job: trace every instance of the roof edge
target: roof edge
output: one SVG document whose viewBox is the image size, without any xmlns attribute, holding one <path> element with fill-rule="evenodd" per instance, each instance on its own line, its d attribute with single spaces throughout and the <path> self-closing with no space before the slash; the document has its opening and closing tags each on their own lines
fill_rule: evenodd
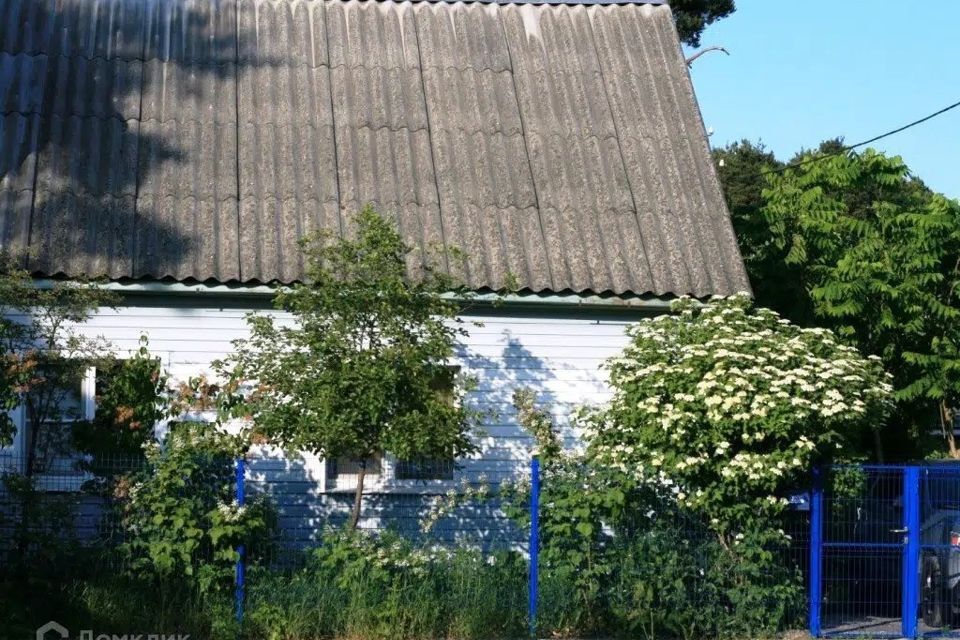
<svg viewBox="0 0 960 640">
<path fill-rule="evenodd" d="M 572 293 L 512 293 L 504 294 L 491 292 L 479 293 L 466 296 L 451 292 L 443 297 L 471 304 L 535 308 L 573 308 L 641 312 L 666 312 L 676 297 L 636 296 L 619 297 L 615 296 L 583 295 Z M 283 285 L 215 284 L 168 282 L 130 282 L 111 281 L 92 284 L 87 286 L 98 287 L 126 296 L 169 296 L 176 297 L 248 299 L 262 301 L 272 298 L 278 291 L 289 287 Z M 48 289 L 63 281 L 47 278 L 34 278 L 35 287 Z"/>
<path fill-rule="evenodd" d="M 581 5 L 585 6 L 598 5 L 664 5 L 669 6 L 669 0 L 372 0 L 375 2 L 400 4 L 404 2 L 411 2 L 415 4 L 480 4 L 503 5 Z"/>
</svg>

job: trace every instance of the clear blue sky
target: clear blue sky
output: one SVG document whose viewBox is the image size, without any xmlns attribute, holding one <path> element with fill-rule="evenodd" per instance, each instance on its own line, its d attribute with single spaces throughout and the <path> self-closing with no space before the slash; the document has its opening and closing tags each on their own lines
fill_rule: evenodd
<svg viewBox="0 0 960 640">
<path fill-rule="evenodd" d="M 729 57 L 720 52 L 707 53 L 693 64 L 691 74 L 706 126 L 714 131 L 710 142 L 716 147 L 744 138 L 761 141 L 780 158 L 787 159 L 800 149 L 814 147 L 827 137 L 842 136 L 849 145 L 908 123 L 960 99 L 960 0 L 736 0 L 737 12 L 707 28 L 702 39 L 703 46 L 722 45 L 731 53 Z M 960 107 L 934 119 L 871 145 L 890 154 L 902 156 L 910 168 L 933 189 L 960 199 Z"/>
</svg>

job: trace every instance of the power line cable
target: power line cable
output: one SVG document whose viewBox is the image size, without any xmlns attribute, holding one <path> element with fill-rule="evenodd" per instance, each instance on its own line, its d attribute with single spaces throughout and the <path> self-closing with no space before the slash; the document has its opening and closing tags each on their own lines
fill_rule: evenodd
<svg viewBox="0 0 960 640">
<path fill-rule="evenodd" d="M 860 142 L 842 147 L 836 151 L 811 157 L 797 162 L 788 164 L 782 167 L 774 169 L 769 169 L 758 173 L 754 177 L 759 177 L 771 174 L 781 173 L 785 170 L 824 160 L 847 152 L 857 148 L 880 140 L 916 126 L 941 115 L 955 108 L 960 107 L 960 100 L 926 116 L 902 126 Z"/>
</svg>

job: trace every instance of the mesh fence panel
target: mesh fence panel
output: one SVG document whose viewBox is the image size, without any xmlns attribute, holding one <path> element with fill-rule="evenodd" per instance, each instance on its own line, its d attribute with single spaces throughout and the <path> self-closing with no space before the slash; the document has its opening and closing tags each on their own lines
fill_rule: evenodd
<svg viewBox="0 0 960 640">
<path fill-rule="evenodd" d="M 61 456 L 32 464 L 23 456 L 0 456 L 0 561 L 4 567 L 19 563 L 28 563 L 36 570 L 69 573 L 74 565 L 92 562 L 120 565 L 120 558 L 115 549 L 124 536 L 120 509 L 132 483 L 138 474 L 145 472 L 146 464 L 142 457 L 128 456 L 91 457 Z M 92 558 L 90 552 L 96 553 L 96 559 Z"/>
<path fill-rule="evenodd" d="M 542 477 L 537 624 L 542 633 L 553 634 L 571 630 L 594 633 L 688 637 L 692 632 L 765 634 L 804 626 L 803 584 L 809 553 L 807 548 L 809 521 L 805 510 L 790 511 L 783 523 L 792 543 L 769 551 L 771 557 L 751 565 L 727 548 L 703 520 L 680 510 L 672 500 L 627 502 L 622 522 L 603 524 L 589 535 L 585 549 L 571 530 L 565 537 L 555 525 L 584 519 L 559 500 L 548 473 Z M 484 469 L 455 468 L 452 481 L 446 469 L 414 464 L 397 479 L 395 463 L 386 460 L 367 478 L 357 528 L 372 540 L 402 540 L 411 549 L 428 550 L 443 562 L 466 549 L 482 562 L 512 562 L 501 574 L 510 585 L 465 586 L 464 565 L 432 579 L 436 589 L 464 589 L 463 594 L 446 593 L 449 608 L 468 608 L 475 599 L 500 589 L 490 607 L 495 616 L 513 620 L 501 628 L 521 632 L 526 622 L 526 581 L 529 553 L 529 461 L 506 458 L 482 461 Z M 28 471 L 25 460 L 8 456 L 0 458 L 0 579 L 26 567 L 44 572 L 58 585 L 84 582 L 89 575 L 130 575 L 121 544 L 136 535 L 128 519 L 131 492 L 153 472 L 144 459 L 136 456 L 60 457 Z M 339 607 L 348 606 L 340 575 L 311 563 L 320 552 L 331 547 L 349 519 L 354 501 L 353 469 L 340 464 L 336 476 L 315 456 L 248 455 L 244 480 L 246 501 L 267 500 L 272 514 L 272 534 L 247 548 L 246 607 L 258 612 L 319 607 L 319 599 L 327 598 L 326 610 L 339 621 Z M 163 619 L 168 626 L 179 618 L 176 610 Z M 317 617 L 316 632 L 330 633 Z"/>
<path fill-rule="evenodd" d="M 356 529 L 368 534 L 390 532 L 419 545 L 475 548 L 485 552 L 508 550 L 526 552 L 528 534 L 504 513 L 501 492 L 515 474 L 507 473 L 485 475 L 422 465 L 417 467 L 420 477 L 416 479 L 398 478 L 399 463 L 389 468 L 376 467 L 377 474 L 367 476 Z M 246 488 L 248 499 L 267 498 L 276 516 L 276 534 L 265 561 L 268 566 L 291 567 L 301 563 L 310 550 L 322 544 L 324 533 L 343 529 L 350 519 L 355 499 L 356 479 L 354 473 L 343 473 L 343 465 L 339 465 L 340 476 L 332 477 L 320 458 L 303 454 L 293 457 L 250 456 L 247 461 Z M 523 461 L 505 458 L 497 460 L 487 458 L 483 462 L 486 467 L 523 468 Z"/>
</svg>

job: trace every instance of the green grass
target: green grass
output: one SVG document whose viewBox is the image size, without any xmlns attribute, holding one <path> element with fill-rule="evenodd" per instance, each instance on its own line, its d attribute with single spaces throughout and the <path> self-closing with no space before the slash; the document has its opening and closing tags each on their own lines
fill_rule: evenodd
<svg viewBox="0 0 960 640">
<path fill-rule="evenodd" d="M 245 633 L 250 637 L 274 640 L 305 640 L 331 637 L 372 639 L 389 638 L 452 638 L 456 639 L 521 637 L 525 633 L 526 589 L 525 575 L 520 564 L 498 566 L 478 563 L 472 558 L 456 557 L 448 564 L 421 572 L 393 573 L 387 576 L 377 572 L 360 573 L 347 582 L 319 567 L 313 567 L 286 575 L 264 572 L 251 576 Z"/>
<path fill-rule="evenodd" d="M 234 621 L 231 589 L 207 597 L 175 583 L 158 584 L 135 579 L 92 559 L 83 567 L 72 566 L 73 579 L 55 578 L 67 568 L 54 563 L 0 579 L 0 628 L 9 638 L 32 637 L 36 627 L 54 619 L 72 630 L 91 629 L 97 634 L 188 634 L 203 640 L 345 640 L 496 639 L 519 638 L 527 636 L 527 563 L 518 553 L 499 553 L 492 559 L 474 551 L 460 551 L 445 559 L 415 566 L 376 564 L 367 553 L 331 544 L 313 553 L 301 569 L 282 571 L 253 566 L 248 569 L 246 612 L 242 633 Z M 660 549 L 637 546 L 619 552 L 598 589 L 586 592 L 578 574 L 541 567 L 538 633 L 541 637 L 625 637 L 647 639 L 708 637 L 725 638 L 769 636 L 795 621 L 775 609 L 787 605 L 789 592 L 749 584 L 752 579 L 721 563 L 704 576 L 690 570 L 691 557 L 682 554 L 671 557 Z"/>
</svg>

